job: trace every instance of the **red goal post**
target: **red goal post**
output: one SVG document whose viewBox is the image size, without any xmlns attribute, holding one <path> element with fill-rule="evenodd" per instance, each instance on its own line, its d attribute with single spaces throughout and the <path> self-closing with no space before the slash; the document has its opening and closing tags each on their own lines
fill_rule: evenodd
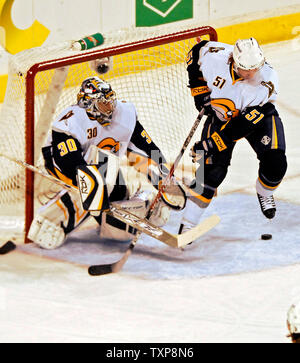
<svg viewBox="0 0 300 363">
<path fill-rule="evenodd" d="M 47 49 L 45 59 L 40 55 L 41 61 L 34 62 L 24 71 L 18 71 L 18 76 L 25 83 L 24 104 L 24 144 L 18 147 L 24 147 L 24 155 L 13 155 L 32 165 L 37 165 L 39 158 L 39 149 L 49 130 L 53 117 L 64 108 L 75 102 L 74 96 L 79 89 L 82 80 L 93 73 L 88 66 L 89 62 L 104 57 L 113 57 L 113 70 L 100 77 L 110 82 L 117 95 L 132 102 L 136 105 L 138 113 L 142 115 L 140 121 L 148 131 L 147 120 L 153 116 L 153 120 L 149 121 L 149 125 L 154 127 L 151 134 L 158 146 L 164 146 L 167 142 L 161 140 L 161 144 L 156 141 L 172 128 L 175 132 L 168 138 L 178 138 L 180 143 L 189 131 L 188 126 L 182 126 L 181 130 L 176 130 L 176 123 L 182 123 L 184 118 L 194 121 L 196 113 L 192 98 L 185 88 L 188 82 L 184 64 L 187 51 L 201 38 L 217 41 L 217 33 L 211 26 L 204 26 L 171 32 L 162 31 L 162 33 L 151 37 L 151 28 L 132 40 L 130 34 L 123 43 L 117 31 L 115 35 L 105 37 L 105 44 L 97 48 L 87 51 L 53 51 Z M 16 183 L 20 183 L 19 190 L 24 187 L 24 235 L 25 239 L 34 216 L 37 187 L 35 183 L 36 176 L 28 169 L 24 170 L 25 178 L 21 177 L 22 171 L 18 168 L 13 187 L 8 186 L 5 190 L 14 189 Z M 162 130 L 154 131 L 163 123 L 164 118 L 171 123 Z M 168 86 L 172 92 L 176 88 L 176 93 L 168 98 Z M 152 112 L 162 113 L 160 120 L 157 115 L 152 116 Z M 47 127 L 41 120 L 47 119 Z M 178 72 L 176 63 L 181 64 Z M 43 46 L 36 51 L 43 52 Z M 157 99 L 151 102 L 153 94 Z M 163 86 L 157 86 L 158 82 L 162 82 Z M 72 96 L 67 95 L 72 88 Z M 174 111 L 177 106 L 183 108 Z M 178 148 L 174 140 L 174 149 Z M 10 168 L 17 168 L 14 164 Z M 150 106 L 145 107 L 148 101 Z M 157 133 L 156 138 L 153 134 Z M 157 75 L 156 71 L 161 73 Z M 49 91 L 52 86 L 53 90 Z"/>
</svg>

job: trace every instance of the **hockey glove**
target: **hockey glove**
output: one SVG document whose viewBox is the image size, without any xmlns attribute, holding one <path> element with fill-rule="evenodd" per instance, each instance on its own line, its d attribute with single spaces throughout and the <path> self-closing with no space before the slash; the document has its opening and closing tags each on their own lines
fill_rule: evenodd
<svg viewBox="0 0 300 363">
<path fill-rule="evenodd" d="M 194 97 L 194 101 L 196 109 L 200 112 L 203 107 L 205 110 L 205 114 L 208 115 L 212 113 L 213 111 L 211 107 L 210 98 L 210 93 L 207 86 L 201 86 L 203 87 L 198 87 L 191 89 L 191 92 Z"/>
<path fill-rule="evenodd" d="M 227 138 L 222 135 L 222 137 L 216 132 L 214 132 L 211 136 L 210 138 L 200 141 L 196 142 L 192 148 L 191 147 L 190 156 L 192 157 L 192 161 L 195 162 L 199 161 L 203 156 L 208 157 L 215 153 L 220 152 L 226 149 L 227 149 L 227 145 L 228 141 Z"/>
</svg>

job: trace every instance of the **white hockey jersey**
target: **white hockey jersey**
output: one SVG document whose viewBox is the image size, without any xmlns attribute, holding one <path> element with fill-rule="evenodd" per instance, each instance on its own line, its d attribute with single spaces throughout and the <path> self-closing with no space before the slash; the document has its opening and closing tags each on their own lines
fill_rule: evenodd
<svg viewBox="0 0 300 363">
<path fill-rule="evenodd" d="M 137 114 L 135 106 L 131 103 L 117 100 L 116 107 L 112 115 L 111 123 L 107 126 L 103 126 L 95 120 L 90 119 L 87 114 L 85 109 L 77 105 L 73 105 L 68 107 L 57 117 L 52 126 L 51 134 L 42 150 L 46 168 L 51 173 L 58 178 L 71 180 L 74 185 L 76 184 L 76 168 L 81 165 L 85 165 L 89 158 L 89 149 L 92 144 L 101 149 L 109 151 L 119 157 L 125 156 L 130 157 L 130 162 L 133 166 L 142 159 L 147 163 L 150 158 L 156 165 L 165 162 L 165 159 L 157 146 L 137 119 Z"/>
<path fill-rule="evenodd" d="M 91 120 L 88 116 L 85 109 L 75 105 L 67 107 L 57 118 L 53 123 L 52 130 L 57 132 L 66 134 L 75 139 L 80 143 L 82 150 L 84 156 L 91 145 L 95 145 L 102 149 L 107 150 L 119 156 L 123 156 L 128 148 L 134 151 L 137 151 L 143 155 L 147 156 L 145 152 L 139 149 L 130 141 L 136 125 L 137 117 L 137 113 L 135 107 L 132 103 L 117 100 L 117 104 L 112 116 L 111 124 L 105 127 L 101 126 L 96 120 Z M 61 156 L 71 151 L 75 146 L 64 141 L 59 144 L 60 152 Z M 46 145 L 51 145 L 52 141 L 52 135 L 50 135 Z"/>
<path fill-rule="evenodd" d="M 228 62 L 233 51 L 233 45 L 210 41 L 200 48 L 198 63 L 201 72 L 210 92 L 211 104 L 219 119 L 223 121 L 227 121 L 236 116 L 246 108 L 250 106 L 262 106 L 268 102 L 275 102 L 278 91 L 278 80 L 277 75 L 273 68 L 267 63 L 256 73 L 254 79 L 247 80 L 237 77 L 233 69 L 233 63 Z"/>
</svg>

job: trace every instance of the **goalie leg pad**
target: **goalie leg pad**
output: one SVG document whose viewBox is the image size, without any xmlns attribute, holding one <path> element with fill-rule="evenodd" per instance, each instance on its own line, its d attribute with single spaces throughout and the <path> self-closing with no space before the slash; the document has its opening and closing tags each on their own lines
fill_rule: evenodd
<svg viewBox="0 0 300 363">
<path fill-rule="evenodd" d="M 64 229 L 62 227 L 40 215 L 34 219 L 32 223 L 28 234 L 28 238 L 37 244 L 42 248 L 47 249 L 54 249 L 60 247 L 64 243 L 65 237 Z"/>
<path fill-rule="evenodd" d="M 71 192 L 67 192 L 64 190 L 46 204 L 40 208 L 32 223 L 27 236 L 29 239 L 37 244 L 41 247 L 47 249 L 53 249 L 59 247 L 64 243 L 66 235 L 72 231 L 84 221 L 89 214 L 81 208 L 80 199 L 77 191 Z"/>
<path fill-rule="evenodd" d="M 103 213 L 101 219 L 100 238 L 106 238 L 119 240 L 123 241 L 127 241 L 133 238 L 136 233 L 136 229 L 128 225 L 105 213 Z M 144 190 L 146 191 L 137 191 L 135 195 L 131 199 L 127 200 L 112 202 L 112 206 L 117 206 L 132 213 L 140 218 L 145 218 L 149 204 L 153 198 L 156 194 L 156 191 Z M 168 222 L 170 215 L 170 208 L 163 203 L 158 203 L 157 207 L 155 208 L 151 217 L 149 221 L 158 226 L 163 226 Z"/>
<path fill-rule="evenodd" d="M 77 182 L 81 198 L 82 206 L 84 210 L 92 212 L 98 212 L 109 208 L 109 203 L 107 189 L 105 182 L 105 170 L 104 172 L 101 164 L 100 167 L 94 165 L 82 165 L 77 168 Z"/>
<path fill-rule="evenodd" d="M 136 234 L 137 230 L 121 221 L 109 215 L 108 215 L 104 212 L 102 215 L 99 236 L 102 239 L 112 239 L 120 241 L 127 241 L 131 240 L 134 236 Z"/>
<path fill-rule="evenodd" d="M 150 222 L 157 226 L 161 227 L 168 223 L 168 219 L 169 221 L 171 211 L 170 208 L 163 203 L 159 202 L 157 206 L 154 210 L 152 215 L 150 218 Z"/>
<path fill-rule="evenodd" d="M 117 183 L 117 179 L 120 167 L 120 161 L 118 157 L 105 151 L 97 149 L 97 148 L 89 148 L 89 152 L 90 156 L 87 161 L 89 161 L 94 165 L 82 165 L 77 168 L 77 184 L 79 188 L 83 209 L 91 212 L 92 215 L 98 215 L 99 217 L 101 211 L 109 209 L 109 200 L 108 198 L 114 189 Z"/>
<path fill-rule="evenodd" d="M 116 204 L 118 206 L 124 210 L 128 210 L 131 213 L 141 218 L 145 218 L 147 211 L 149 205 L 155 197 L 157 193 L 155 190 L 146 190 L 142 191 L 137 191 L 135 195 L 128 200 L 113 202 L 112 205 Z M 161 226 L 165 225 L 168 221 L 170 216 L 170 208 L 163 203 L 161 201 L 155 208 L 149 221 L 157 226 Z"/>
<path fill-rule="evenodd" d="M 152 192 L 147 190 L 145 191 L 139 191 L 128 200 L 121 200 L 114 202 L 112 202 L 112 206 L 116 205 L 124 210 L 128 210 L 131 214 L 132 213 L 141 218 L 144 218 L 146 214 L 148 205 L 149 203 L 150 197 L 152 194 Z"/>
</svg>

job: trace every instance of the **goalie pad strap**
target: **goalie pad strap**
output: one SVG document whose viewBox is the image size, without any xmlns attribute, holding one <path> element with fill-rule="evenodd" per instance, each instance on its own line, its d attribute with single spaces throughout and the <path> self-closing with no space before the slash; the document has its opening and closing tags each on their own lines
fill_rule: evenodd
<svg viewBox="0 0 300 363">
<path fill-rule="evenodd" d="M 61 200 L 67 209 L 69 214 L 68 223 L 66 227 L 65 228 L 62 222 L 61 226 L 66 234 L 70 232 L 74 229 L 75 225 L 75 212 L 74 205 L 68 193 L 65 193 L 61 198 Z"/>
<path fill-rule="evenodd" d="M 135 233 L 137 230 L 131 226 L 126 224 L 123 222 L 109 215 L 106 215 L 106 223 L 114 227 L 124 231 L 127 231 L 128 233 L 135 234 Z M 127 229 L 128 227 L 128 231 Z"/>
</svg>

